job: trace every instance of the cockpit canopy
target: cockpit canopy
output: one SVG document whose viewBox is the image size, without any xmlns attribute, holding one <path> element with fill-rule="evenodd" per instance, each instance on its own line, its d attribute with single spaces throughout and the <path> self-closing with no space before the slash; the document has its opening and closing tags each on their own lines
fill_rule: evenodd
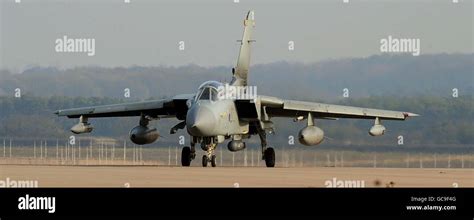
<svg viewBox="0 0 474 220">
<path fill-rule="evenodd" d="M 196 98 L 196 102 L 198 100 L 204 100 L 217 101 L 218 99 L 218 88 L 222 86 L 223 86 L 223 84 L 219 82 L 215 81 L 207 81 L 200 85 L 198 91 Z"/>
</svg>

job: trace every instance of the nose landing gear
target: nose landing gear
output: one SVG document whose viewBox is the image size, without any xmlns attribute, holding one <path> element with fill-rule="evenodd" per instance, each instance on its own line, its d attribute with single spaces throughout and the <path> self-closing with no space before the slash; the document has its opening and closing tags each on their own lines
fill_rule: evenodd
<svg viewBox="0 0 474 220">
<path fill-rule="evenodd" d="M 202 161 L 202 165 L 203 167 L 207 167 L 208 163 L 210 162 L 212 167 L 216 167 L 216 155 L 212 155 L 210 158 L 206 155 L 203 155 Z"/>
<path fill-rule="evenodd" d="M 217 141 L 213 139 L 204 139 L 204 140 L 193 137 L 192 141 L 191 142 L 191 147 L 184 147 L 182 150 L 181 158 L 181 162 L 182 166 L 190 166 L 192 160 L 195 159 L 196 155 L 195 150 L 195 144 L 201 142 L 201 148 L 206 151 L 206 153 L 202 158 L 202 166 L 205 167 L 210 163 L 212 167 L 216 167 L 217 163 L 216 162 L 216 156 L 214 153 L 217 146 Z"/>
<path fill-rule="evenodd" d="M 217 145 L 218 144 L 212 143 L 202 148 L 205 149 L 206 149 L 206 155 L 203 155 L 202 160 L 202 165 L 203 167 L 207 167 L 208 163 L 210 162 L 212 167 L 216 167 L 216 156 L 214 153 L 215 149 Z"/>
</svg>

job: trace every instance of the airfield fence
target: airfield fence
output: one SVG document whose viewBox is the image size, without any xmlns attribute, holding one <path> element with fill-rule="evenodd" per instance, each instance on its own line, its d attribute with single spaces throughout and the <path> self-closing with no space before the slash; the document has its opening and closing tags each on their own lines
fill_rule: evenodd
<svg viewBox="0 0 474 220">
<path fill-rule="evenodd" d="M 119 141 L 114 139 L 80 139 L 72 146 L 68 140 L 50 139 L 6 139 L 0 139 L 0 164 L 56 165 L 135 165 L 139 166 L 148 165 L 180 166 L 182 146 L 141 146 L 133 144 L 126 140 Z M 364 152 L 345 150 L 323 150 L 316 148 L 309 148 L 281 147 L 276 146 L 276 167 L 348 167 L 403 168 L 474 168 L 474 155 L 470 153 L 460 153 L 452 154 L 448 153 L 406 152 Z M 229 152 L 223 145 L 216 150 L 217 166 L 245 166 L 252 167 L 265 166 L 265 162 L 261 158 L 260 148 L 250 148 L 237 152 Z M 204 152 L 197 146 L 197 155 L 191 166 L 201 166 L 201 158 Z"/>
</svg>

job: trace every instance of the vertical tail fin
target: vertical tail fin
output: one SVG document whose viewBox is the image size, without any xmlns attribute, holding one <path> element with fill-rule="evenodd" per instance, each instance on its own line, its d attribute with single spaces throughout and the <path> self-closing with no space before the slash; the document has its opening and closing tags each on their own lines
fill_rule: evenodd
<svg viewBox="0 0 474 220">
<path fill-rule="evenodd" d="M 250 10 L 247 15 L 244 21 L 244 29 L 239 55 L 237 62 L 237 66 L 233 70 L 233 76 L 232 85 L 241 86 L 247 86 L 247 78 L 249 70 L 250 60 L 250 43 L 255 41 L 251 39 L 252 35 L 253 28 L 255 25 L 254 15 L 254 11 Z"/>
</svg>

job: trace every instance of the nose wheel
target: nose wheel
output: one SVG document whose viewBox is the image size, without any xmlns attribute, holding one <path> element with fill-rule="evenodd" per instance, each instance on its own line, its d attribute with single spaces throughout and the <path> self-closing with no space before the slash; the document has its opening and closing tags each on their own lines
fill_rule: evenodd
<svg viewBox="0 0 474 220">
<path fill-rule="evenodd" d="M 214 151 L 217 145 L 216 144 L 212 144 L 208 146 L 207 145 L 206 155 L 203 155 L 202 160 L 202 165 L 203 167 L 207 167 L 208 163 L 209 164 L 210 162 L 212 167 L 216 167 L 216 155 L 214 155 Z"/>
<path fill-rule="evenodd" d="M 202 165 L 203 167 L 207 167 L 207 166 L 210 162 L 212 167 L 216 167 L 216 155 L 212 155 L 210 158 L 206 155 L 203 155 L 202 160 Z"/>
<path fill-rule="evenodd" d="M 216 167 L 216 155 L 212 155 L 211 158 L 211 163 L 212 167 Z"/>
</svg>

